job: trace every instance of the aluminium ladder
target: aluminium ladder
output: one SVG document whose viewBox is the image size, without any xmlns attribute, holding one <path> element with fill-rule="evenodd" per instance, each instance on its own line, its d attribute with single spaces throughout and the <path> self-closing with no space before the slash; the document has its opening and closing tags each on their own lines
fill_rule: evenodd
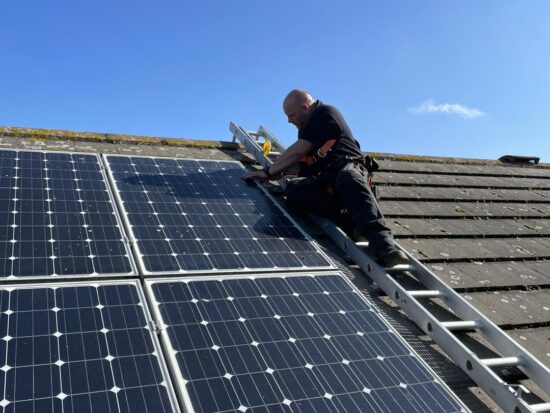
<svg viewBox="0 0 550 413">
<path fill-rule="evenodd" d="M 348 256 L 452 359 L 456 364 L 506 412 L 515 413 L 535 413 L 550 412 L 550 402 L 529 404 L 522 398 L 522 386 L 517 387 L 507 383 L 495 373 L 494 368 L 517 367 L 550 397 L 550 370 L 466 300 L 398 244 L 395 244 L 410 258 L 410 264 L 400 265 L 386 269 L 377 264 L 362 248 L 366 243 L 354 242 L 339 228 L 328 220 L 314 215 L 309 215 L 344 253 Z M 231 121 L 229 128 L 233 135 L 233 141 L 239 140 L 263 167 L 273 164 L 268 155 L 279 155 L 286 149 L 275 136 L 262 126 L 255 132 L 248 132 Z M 454 335 L 454 331 L 475 331 L 480 335 L 500 353 L 501 357 L 484 359 L 479 357 Z M 456 321 L 440 321 L 418 300 L 425 298 L 441 298 L 460 320 Z M 414 275 L 424 286 L 426 290 L 408 290 L 397 282 L 390 274 L 408 272 Z M 274 150 L 267 155 L 266 146 L 262 147 L 260 140 L 269 141 L 267 148 Z M 286 184 L 281 180 L 281 185 Z"/>
</svg>

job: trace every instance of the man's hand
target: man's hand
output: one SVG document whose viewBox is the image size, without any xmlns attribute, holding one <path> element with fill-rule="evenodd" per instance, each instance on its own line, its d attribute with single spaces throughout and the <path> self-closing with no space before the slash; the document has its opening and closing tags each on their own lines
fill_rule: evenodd
<svg viewBox="0 0 550 413">
<path fill-rule="evenodd" d="M 241 178 L 242 179 L 246 181 L 254 180 L 258 180 L 260 182 L 264 182 L 269 179 L 268 178 L 267 174 L 263 171 L 259 170 L 261 171 L 251 171 L 244 174 Z"/>
<path fill-rule="evenodd" d="M 313 150 L 313 144 L 303 139 L 298 139 L 297 141 L 281 154 L 281 156 L 270 166 L 269 171 L 271 177 L 277 177 L 304 156 Z M 257 180 L 263 182 L 271 178 L 263 171 L 246 172 L 241 178 L 246 181 Z"/>
</svg>

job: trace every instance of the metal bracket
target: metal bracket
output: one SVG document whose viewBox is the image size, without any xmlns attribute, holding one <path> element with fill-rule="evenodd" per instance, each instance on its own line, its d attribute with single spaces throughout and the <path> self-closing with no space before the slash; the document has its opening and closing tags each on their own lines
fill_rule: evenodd
<svg viewBox="0 0 550 413">
<path fill-rule="evenodd" d="M 162 330 L 159 326 L 159 324 L 156 320 L 152 319 L 150 319 L 149 322 L 149 326 L 152 332 L 153 332 L 157 335 L 160 335 Z"/>
</svg>

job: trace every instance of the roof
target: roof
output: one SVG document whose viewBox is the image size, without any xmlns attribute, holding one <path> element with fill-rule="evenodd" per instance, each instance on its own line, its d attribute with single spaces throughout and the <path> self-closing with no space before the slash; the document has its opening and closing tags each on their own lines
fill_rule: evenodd
<svg viewBox="0 0 550 413">
<path fill-rule="evenodd" d="M 374 153 L 381 166 L 375 177 L 381 195 L 380 206 L 398 242 L 464 296 L 546 365 L 550 365 L 550 164 L 511 165 L 492 160 L 416 156 Z M 0 127 L 0 148 L 51 150 L 235 160 L 250 164 L 255 160 L 237 144 L 232 142 L 149 137 L 39 129 Z M 421 332 L 388 307 L 381 310 L 391 319 L 397 322 L 409 341 L 415 341 L 412 345 L 432 353 L 422 355 L 435 360 L 432 345 L 427 343 Z M 380 293 L 365 284 L 364 279 L 340 261 L 340 265 L 349 271 L 355 282 L 373 297 Z M 474 407 L 477 412 L 486 407 L 492 410 L 496 407 L 484 397 L 476 394 L 487 405 Z M 445 375 L 449 362 L 439 359 L 434 362 L 444 367 L 436 370 Z M 453 381 L 447 370 L 446 381 Z M 319 239 L 322 245 L 327 245 L 327 240 Z M 461 370 L 450 370 L 458 376 Z M 460 393 L 459 385 L 453 388 Z"/>
<path fill-rule="evenodd" d="M 497 161 L 467 160 L 442 158 L 406 160 L 390 155 L 381 161 L 382 171 L 375 176 L 381 195 L 380 205 L 393 232 L 399 243 L 435 272 L 438 276 L 460 293 L 491 320 L 503 329 L 544 364 L 550 367 L 550 198 L 550 169 L 548 165 L 506 165 Z"/>
</svg>

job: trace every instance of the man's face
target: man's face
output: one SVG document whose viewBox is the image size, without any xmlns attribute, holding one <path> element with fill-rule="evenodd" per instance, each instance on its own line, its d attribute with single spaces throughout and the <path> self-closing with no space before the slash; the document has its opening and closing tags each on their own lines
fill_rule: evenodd
<svg viewBox="0 0 550 413">
<path fill-rule="evenodd" d="M 286 115 L 288 119 L 288 122 L 294 125 L 299 129 L 303 127 L 307 122 L 309 118 L 308 114 L 309 112 L 309 105 L 304 103 L 302 104 L 296 102 L 290 101 L 292 102 L 285 103 L 283 108 Z"/>
</svg>

